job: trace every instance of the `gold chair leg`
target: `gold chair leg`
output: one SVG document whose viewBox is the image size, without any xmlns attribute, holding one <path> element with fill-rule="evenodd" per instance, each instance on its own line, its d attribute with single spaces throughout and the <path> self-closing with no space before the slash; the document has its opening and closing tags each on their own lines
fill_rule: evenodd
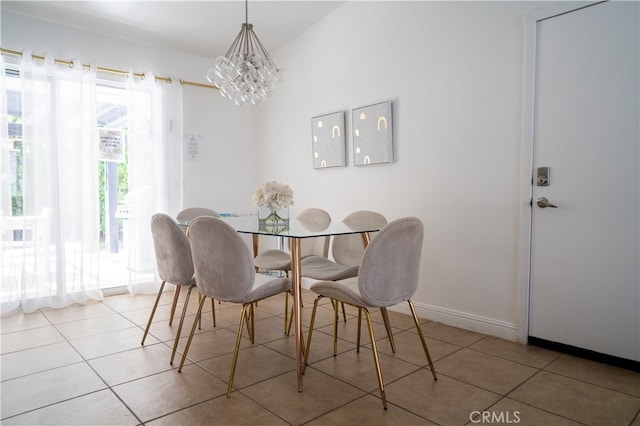
<svg viewBox="0 0 640 426">
<path fill-rule="evenodd" d="M 179 324 L 174 341 L 171 358 L 170 361 L 170 365 L 173 365 L 173 363 L 178 344 L 181 331 L 184 321 L 186 315 L 187 307 L 189 300 L 191 291 L 195 288 L 195 284 L 189 287 L 185 300 Z"/>
<path fill-rule="evenodd" d="M 289 292 L 285 292 L 285 306 L 284 313 L 285 311 L 284 320 L 284 334 L 287 335 L 288 335 L 288 317 L 289 315 L 288 310 L 288 306 Z"/>
<path fill-rule="evenodd" d="M 247 314 L 247 306 L 252 307 L 252 303 L 248 305 L 242 305 L 242 308 L 240 316 L 240 320 L 237 331 L 235 348 L 234 351 L 231 368 L 228 384 L 227 393 L 227 398 L 229 398 L 231 393 L 234 375 L 237 361 L 238 353 L 242 335 L 242 332 L 246 314 Z"/>
<path fill-rule="evenodd" d="M 319 300 L 324 296 L 318 296 L 315 300 L 312 312 L 307 340 L 306 349 L 304 352 L 304 361 L 302 367 L 302 375 L 305 372 L 308 361 L 308 356 L 310 351 L 310 347 L 312 335 L 314 327 L 314 324 L 317 307 Z"/>
<path fill-rule="evenodd" d="M 362 308 L 358 308 L 358 315 L 357 334 L 357 351 L 355 352 L 359 353 L 359 351 L 361 340 L 361 326 L 362 312 Z"/>
<path fill-rule="evenodd" d="M 141 345 L 144 345 L 144 342 L 147 336 L 154 316 L 160 299 L 161 298 L 162 292 L 166 282 L 163 280 L 157 296 L 151 313 L 145 330 L 141 341 Z"/>
<path fill-rule="evenodd" d="M 200 292 L 198 296 L 198 301 L 201 302 L 203 298 L 206 298 Z M 202 321 L 202 319 L 200 315 L 198 323 L 199 321 L 198 329 L 201 329 Z"/>
<path fill-rule="evenodd" d="M 250 310 L 251 331 L 251 343 L 255 345 L 255 314 L 254 307 L 255 306 L 251 305 Z M 257 307 L 257 302 L 256 305 Z"/>
<path fill-rule="evenodd" d="M 396 349 L 392 331 L 391 329 L 390 322 L 387 310 L 384 306 L 380 310 L 390 343 L 391 347 L 393 353 L 396 353 Z"/>
<path fill-rule="evenodd" d="M 247 336 L 250 340 L 253 345 L 254 343 L 254 337 L 253 328 L 254 322 L 252 321 L 253 313 L 253 304 L 250 304 L 248 308 L 247 309 L 243 309 L 246 322 Z"/>
<path fill-rule="evenodd" d="M 386 411 L 387 407 L 387 404 L 382 376 L 379 362 L 375 340 L 372 323 L 369 312 L 366 308 L 362 308 L 364 311 L 368 326 L 371 345 L 377 376 L 383 407 Z"/>
<path fill-rule="evenodd" d="M 291 314 L 290 312 L 288 326 L 287 328 L 286 335 L 289 336 L 291 331 L 291 327 L 293 322 L 293 306 L 292 304 Z M 302 299 L 300 304 L 301 308 L 304 308 L 304 305 Z M 292 298 L 293 297 L 293 293 L 291 293 Z"/>
<path fill-rule="evenodd" d="M 181 285 L 177 285 L 174 292 L 174 297 L 172 303 L 170 314 L 169 322 L 168 325 L 171 326 L 173 321 L 178 300 L 179 300 L 179 295 L 182 287 Z"/>
<path fill-rule="evenodd" d="M 200 301 L 198 310 L 192 326 L 191 331 L 184 350 L 178 370 L 179 374 L 181 372 L 189 350 L 198 322 L 199 318 L 201 315 L 202 309 L 206 298 L 202 298 Z"/>
<path fill-rule="evenodd" d="M 343 319 L 346 324 L 347 319 L 346 316 L 345 305 L 342 301 L 341 303 L 343 318 Z"/>
<path fill-rule="evenodd" d="M 427 346 L 421 327 L 419 323 L 419 320 L 416 314 L 415 309 L 411 300 L 409 298 L 408 303 L 411 310 L 416 327 L 421 340 L 422 345 L 430 368 L 434 379 L 437 381 L 437 377 Z"/>
<path fill-rule="evenodd" d="M 337 354 L 337 345 L 338 325 L 337 327 L 338 321 L 338 301 L 331 299 L 332 307 L 333 305 L 334 315 L 334 327 L 333 352 L 334 358 Z"/>
<path fill-rule="evenodd" d="M 216 318 L 215 305 L 215 301 L 212 297 L 211 300 L 212 310 L 213 326 L 216 327 Z"/>
</svg>

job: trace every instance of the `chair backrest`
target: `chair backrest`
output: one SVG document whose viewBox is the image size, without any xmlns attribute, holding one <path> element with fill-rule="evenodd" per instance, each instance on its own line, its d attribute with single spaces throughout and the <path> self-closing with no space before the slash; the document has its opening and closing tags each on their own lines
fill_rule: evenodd
<svg viewBox="0 0 640 426">
<path fill-rule="evenodd" d="M 342 265 L 349 266 L 356 266 L 360 264 L 364 252 L 364 248 L 361 234 L 353 234 L 351 235 L 340 235 L 334 236 L 331 245 L 331 251 L 334 261 Z M 371 211 L 361 210 L 350 214 L 342 221 L 347 225 L 361 226 L 364 225 L 372 225 L 381 228 L 387 224 L 386 218 L 379 213 Z M 377 233 L 371 233 L 371 239 Z"/>
<path fill-rule="evenodd" d="M 173 218 L 163 213 L 156 213 L 151 220 L 151 231 L 154 244 L 158 274 L 162 280 L 174 284 L 179 285 L 188 283 L 194 277 L 194 269 L 189 240 L 185 233 Z"/>
<path fill-rule="evenodd" d="M 214 210 L 208 208 L 198 207 L 190 207 L 192 208 L 187 208 L 183 210 L 178 213 L 176 218 L 179 223 L 189 223 L 197 217 L 202 216 L 208 216 L 219 217 L 219 214 Z"/>
<path fill-rule="evenodd" d="M 424 233 L 423 223 L 416 217 L 406 217 L 391 222 L 382 229 L 366 248 L 359 271 L 358 284 L 360 293 L 370 307 L 381 307 L 392 306 L 411 298 L 417 289 Z"/>
<path fill-rule="evenodd" d="M 199 216 L 191 222 L 189 239 L 191 246 L 197 286 L 204 295 L 218 300 L 237 303 L 242 303 L 243 298 L 250 292 L 253 287 L 255 279 L 255 269 L 252 256 L 249 248 L 236 230 L 219 218 L 207 216 Z"/>
<path fill-rule="evenodd" d="M 316 208 L 309 208 L 302 211 L 296 218 L 306 227 L 312 230 L 322 230 L 327 228 L 332 220 L 329 213 L 322 209 Z M 317 255 L 327 257 L 329 249 L 329 237 L 314 237 L 312 238 L 305 238 L 301 239 L 300 246 L 301 257 L 305 257 L 311 255 Z"/>
</svg>

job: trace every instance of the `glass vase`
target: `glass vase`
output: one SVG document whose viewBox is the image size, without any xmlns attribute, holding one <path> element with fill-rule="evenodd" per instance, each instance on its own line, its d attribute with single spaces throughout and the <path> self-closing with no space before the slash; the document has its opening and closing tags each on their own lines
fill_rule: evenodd
<svg viewBox="0 0 640 426">
<path fill-rule="evenodd" d="M 268 207 L 259 207 L 258 212 L 259 230 L 264 231 L 278 233 L 289 229 L 289 208 L 287 207 L 272 209 Z"/>
</svg>

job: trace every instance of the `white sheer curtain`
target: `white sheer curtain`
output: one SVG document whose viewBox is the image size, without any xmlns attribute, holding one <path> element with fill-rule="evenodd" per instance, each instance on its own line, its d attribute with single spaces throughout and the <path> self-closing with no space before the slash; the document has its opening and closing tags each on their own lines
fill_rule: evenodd
<svg viewBox="0 0 640 426">
<path fill-rule="evenodd" d="M 98 274 L 99 230 L 96 110 L 96 67 L 87 70 L 76 60 L 73 67 L 56 65 L 52 57 L 46 56 L 45 61 L 33 60 L 29 52 L 25 52 L 19 65 L 19 83 L 15 90 L 21 95 L 23 175 L 22 187 L 23 211 L 14 215 L 11 206 L 11 185 L 5 182 L 11 179 L 11 152 L 14 148 L 9 142 L 6 131 L 7 101 L 3 100 L 2 167 L 2 189 L 0 200 L 2 227 L 2 273 L 1 300 L 3 313 L 20 307 L 27 313 L 43 307 L 61 308 L 73 303 L 83 303 L 89 300 L 102 298 Z M 2 94 L 6 97 L 8 86 L 16 82 L 16 78 L 7 77 L 7 66 L 2 61 Z M 15 229 L 22 233 L 20 238 L 15 237 Z"/>
<path fill-rule="evenodd" d="M 159 281 L 155 273 L 156 269 L 154 248 L 150 232 L 150 219 L 155 212 L 163 212 L 175 217 L 182 205 L 183 193 L 183 162 L 182 86 L 178 80 L 173 78 L 171 82 L 157 80 L 152 73 L 146 73 L 144 79 L 130 77 L 127 82 L 128 98 L 129 162 L 129 192 L 127 196 L 130 203 L 130 231 L 134 237 L 129 252 L 129 268 L 130 274 L 128 288 L 131 293 L 157 293 L 159 285 Z"/>
</svg>

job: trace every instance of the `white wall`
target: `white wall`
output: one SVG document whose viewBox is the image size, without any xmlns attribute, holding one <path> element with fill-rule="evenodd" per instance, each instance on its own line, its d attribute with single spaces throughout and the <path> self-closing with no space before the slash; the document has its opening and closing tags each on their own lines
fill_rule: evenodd
<svg viewBox="0 0 640 426">
<path fill-rule="evenodd" d="M 184 86 L 185 133 L 202 136 L 200 161 L 185 163 L 185 205 L 205 205 L 223 211 L 249 212 L 251 191 L 262 181 L 276 180 L 290 184 L 296 193 L 292 214 L 311 206 L 326 208 L 336 220 L 357 209 L 377 210 L 390 220 L 409 215 L 420 217 L 426 226 L 420 285 L 414 299 L 421 316 L 515 340 L 521 316 L 517 283 L 522 92 L 524 16 L 542 4 L 520 2 L 349 2 L 272 55 L 288 70 L 288 78 L 263 106 L 238 108 L 209 89 Z M 28 48 L 38 55 L 48 51 L 63 59 L 78 58 L 104 66 L 142 71 L 149 69 L 160 75 L 173 75 L 183 79 L 203 82 L 210 59 L 87 33 L 13 15 L 2 14 L 2 47 L 18 50 Z M 353 167 L 350 134 L 347 138 L 347 167 L 319 170 L 311 168 L 310 117 L 334 111 L 346 111 L 347 131 L 351 129 L 350 109 L 386 100 L 393 100 L 396 158 L 394 164 Z"/>
<path fill-rule="evenodd" d="M 255 148 L 261 159 L 261 180 L 274 179 L 291 184 L 295 192 L 296 211 L 313 206 L 326 208 L 337 221 L 355 209 L 377 210 L 391 219 L 411 215 L 421 218 L 426 227 L 420 285 L 414 299 L 423 316 L 513 339 L 519 325 L 517 269 L 522 97 L 524 16 L 540 4 L 511 2 L 349 2 L 273 55 L 287 70 L 289 78 L 255 116 Z M 350 109 L 386 100 L 393 100 L 396 153 L 395 164 L 353 167 Z M 312 168 L 310 132 L 310 117 L 336 111 L 347 111 L 347 167 L 318 170 Z"/>
</svg>

